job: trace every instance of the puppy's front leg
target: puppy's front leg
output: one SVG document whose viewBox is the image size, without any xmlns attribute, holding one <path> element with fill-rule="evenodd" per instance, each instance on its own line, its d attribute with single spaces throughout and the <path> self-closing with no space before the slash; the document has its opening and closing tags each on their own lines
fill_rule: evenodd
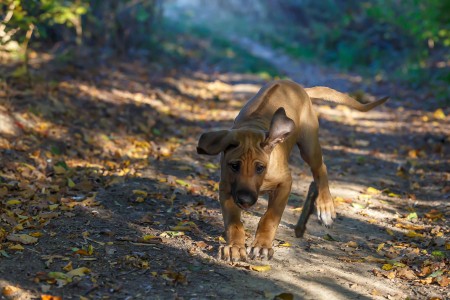
<svg viewBox="0 0 450 300">
<path fill-rule="evenodd" d="M 254 242 L 252 244 L 247 250 L 251 259 L 257 258 L 270 259 L 273 257 L 274 251 L 272 248 L 272 243 L 283 213 L 286 206 L 291 189 L 292 179 L 290 178 L 277 186 L 275 190 L 269 193 L 269 199 L 267 211 L 260 220 L 257 230 Z"/>
<path fill-rule="evenodd" d="M 238 261 L 240 260 L 245 261 L 247 256 L 245 246 L 245 233 L 243 225 L 241 221 L 241 209 L 235 204 L 231 194 L 221 190 L 219 195 L 224 221 L 226 240 L 227 244 L 225 246 L 221 246 L 219 250 L 219 258 L 225 260 L 230 261 Z"/>
</svg>

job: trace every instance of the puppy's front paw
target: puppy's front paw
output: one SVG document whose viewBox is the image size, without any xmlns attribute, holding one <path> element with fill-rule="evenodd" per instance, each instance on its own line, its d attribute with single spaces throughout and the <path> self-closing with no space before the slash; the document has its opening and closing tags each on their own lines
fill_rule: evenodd
<svg viewBox="0 0 450 300">
<path fill-rule="evenodd" d="M 274 252 L 274 251 L 271 246 L 272 243 L 266 242 L 260 242 L 256 240 L 251 247 L 247 247 L 247 252 L 249 256 L 250 259 L 255 259 L 260 258 L 258 259 L 268 260 L 272 259 Z"/>
<path fill-rule="evenodd" d="M 330 227 L 336 217 L 335 206 L 334 208 L 334 203 L 330 195 L 328 199 L 323 199 L 319 194 L 319 196 L 316 203 L 318 219 L 319 219 L 321 223 L 327 227 Z"/>
<path fill-rule="evenodd" d="M 247 255 L 246 250 L 244 245 L 241 246 L 237 245 L 227 245 L 223 246 L 220 246 L 218 256 L 218 258 L 223 260 L 235 262 L 238 261 L 246 261 L 247 257 Z"/>
</svg>

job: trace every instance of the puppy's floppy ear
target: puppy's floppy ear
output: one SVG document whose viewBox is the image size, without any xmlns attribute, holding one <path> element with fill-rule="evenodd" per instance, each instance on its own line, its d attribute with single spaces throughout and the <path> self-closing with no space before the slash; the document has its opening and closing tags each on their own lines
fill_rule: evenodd
<svg viewBox="0 0 450 300">
<path fill-rule="evenodd" d="M 230 146 L 238 146 L 239 144 L 234 138 L 234 134 L 229 130 L 222 130 L 218 131 L 209 132 L 202 134 L 199 140 L 197 148 L 197 153 L 200 154 L 212 155 L 216 155 L 223 151 Z"/>
<path fill-rule="evenodd" d="M 284 107 L 280 107 L 274 114 L 272 118 L 270 127 L 269 132 L 267 132 L 265 141 L 262 143 L 262 147 L 268 151 L 272 151 L 277 144 L 281 143 L 293 132 L 295 128 L 295 124 L 291 118 L 287 117 Z"/>
</svg>

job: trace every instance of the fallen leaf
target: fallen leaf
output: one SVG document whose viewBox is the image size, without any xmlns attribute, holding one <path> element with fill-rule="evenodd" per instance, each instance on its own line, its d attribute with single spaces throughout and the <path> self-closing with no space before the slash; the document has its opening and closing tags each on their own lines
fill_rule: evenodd
<svg viewBox="0 0 450 300">
<path fill-rule="evenodd" d="M 134 190 L 131 192 L 135 195 L 138 195 L 142 197 L 147 197 L 148 195 L 148 193 L 146 191 L 142 190 L 136 190 L 138 189 Z"/>
<path fill-rule="evenodd" d="M 442 275 L 444 271 L 440 270 L 439 270 L 437 271 L 436 271 L 432 273 L 427 277 L 431 278 L 434 278 Z"/>
<path fill-rule="evenodd" d="M 269 265 L 251 265 L 250 268 L 251 270 L 259 272 L 265 272 L 271 270 L 271 266 Z"/>
<path fill-rule="evenodd" d="M 2 290 L 2 295 L 8 297 L 13 297 L 13 296 L 21 291 L 21 289 L 14 286 L 4 286 Z"/>
<path fill-rule="evenodd" d="M 379 252 L 384 248 L 385 244 L 386 243 L 380 243 L 378 246 L 376 251 Z"/>
<path fill-rule="evenodd" d="M 175 182 L 180 185 L 187 187 L 190 185 L 190 184 L 185 181 L 180 179 L 176 179 Z"/>
<path fill-rule="evenodd" d="M 442 251 L 436 250 L 434 251 L 432 251 L 431 255 L 435 257 L 445 257 L 445 255 Z"/>
<path fill-rule="evenodd" d="M 406 267 L 397 270 L 397 277 L 399 277 L 403 279 L 413 280 L 417 279 L 417 277 L 414 272 L 410 269 Z"/>
<path fill-rule="evenodd" d="M 386 277 L 389 279 L 394 279 L 396 276 L 396 272 L 394 271 L 392 271 L 388 273 L 387 272 Z"/>
<path fill-rule="evenodd" d="M 417 219 L 418 219 L 418 216 L 416 212 L 413 212 L 409 214 L 406 219 L 410 220 Z"/>
<path fill-rule="evenodd" d="M 283 247 L 291 247 L 292 245 L 288 242 L 280 242 L 278 245 L 278 246 Z"/>
<path fill-rule="evenodd" d="M 390 264 L 384 264 L 381 268 L 386 271 L 391 271 L 389 270 L 393 269 L 394 266 Z"/>
<path fill-rule="evenodd" d="M 446 118 L 444 111 L 440 108 L 435 111 L 434 110 L 433 117 L 436 119 L 442 120 Z"/>
<path fill-rule="evenodd" d="M 450 280 L 448 276 L 441 276 L 441 277 L 437 279 L 437 283 L 441 286 L 443 287 L 447 287 L 450 283 Z"/>
<path fill-rule="evenodd" d="M 53 168 L 53 169 L 55 173 L 55 174 L 59 175 L 67 173 L 66 172 L 66 168 L 63 168 L 65 167 L 59 165 L 55 165 Z"/>
<path fill-rule="evenodd" d="M 366 194 L 373 195 L 377 195 L 381 193 L 381 191 L 377 189 L 372 187 L 368 187 L 366 191 L 368 193 Z"/>
<path fill-rule="evenodd" d="M 355 202 L 354 201 L 351 205 L 355 208 L 360 209 L 365 209 L 366 207 L 366 205 Z"/>
<path fill-rule="evenodd" d="M 76 186 L 76 185 L 72 179 L 68 178 L 67 179 L 67 183 L 68 187 L 73 188 Z"/>
<path fill-rule="evenodd" d="M 441 219 L 443 218 L 443 214 L 442 212 L 435 209 L 433 209 L 428 212 L 424 214 L 425 217 L 429 219 L 435 220 L 436 219 Z"/>
<path fill-rule="evenodd" d="M 42 294 L 41 296 L 41 300 L 62 300 L 62 297 L 58 296 L 55 296 L 46 294 Z"/>
<path fill-rule="evenodd" d="M 89 269 L 85 267 L 79 267 L 81 268 L 74 269 L 66 274 L 67 277 L 71 279 L 76 276 L 82 277 L 83 276 L 90 273 L 91 272 L 90 269 Z"/>
<path fill-rule="evenodd" d="M 67 272 L 72 270 L 73 269 L 72 262 L 73 261 L 69 261 L 69 263 L 64 266 L 63 269 L 63 270 Z"/>
<path fill-rule="evenodd" d="M 19 244 L 14 244 L 16 245 L 12 245 L 8 247 L 8 249 L 16 251 L 23 251 L 24 249 L 24 247 L 23 246 Z"/>
<path fill-rule="evenodd" d="M 323 239 L 327 240 L 328 241 L 338 241 L 329 234 L 325 234 L 323 237 Z"/>
<path fill-rule="evenodd" d="M 16 199 L 10 199 L 12 200 L 8 200 L 6 203 L 7 206 L 11 206 L 21 204 L 22 202 L 20 200 Z"/>
<path fill-rule="evenodd" d="M 424 236 L 423 234 L 415 232 L 414 230 L 410 230 L 405 234 L 407 237 L 414 238 L 423 238 Z"/>
<path fill-rule="evenodd" d="M 24 244 L 33 244 L 38 242 L 38 239 L 29 235 L 25 234 L 11 234 L 7 236 L 7 239 L 14 242 L 18 242 Z"/>
</svg>

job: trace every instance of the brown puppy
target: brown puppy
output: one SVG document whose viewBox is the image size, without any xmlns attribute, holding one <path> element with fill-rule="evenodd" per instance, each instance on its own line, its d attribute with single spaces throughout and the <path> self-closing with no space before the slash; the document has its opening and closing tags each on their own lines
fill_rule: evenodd
<svg viewBox="0 0 450 300">
<path fill-rule="evenodd" d="M 200 138 L 197 149 L 198 154 L 216 155 L 221 153 L 221 178 L 219 186 L 220 200 L 224 221 L 227 245 L 221 248 L 219 255 L 222 259 L 235 261 L 246 259 L 248 253 L 250 258 L 271 258 L 273 254 L 272 243 L 291 190 L 292 179 L 288 164 L 288 160 L 292 149 L 296 144 L 304 161 L 310 166 L 318 193 L 315 203 L 319 220 L 326 226 L 330 226 L 336 216 L 334 204 L 329 190 L 326 166 L 323 162 L 321 149 L 318 138 L 318 119 L 313 109 L 311 99 L 321 99 L 343 104 L 361 111 L 367 111 L 385 102 L 386 98 L 364 105 L 346 95 L 332 89 L 323 87 L 304 88 L 292 81 L 280 80 L 265 85 L 254 97 L 249 100 L 237 116 L 231 129 L 204 133 Z M 268 193 L 269 197 L 267 210 L 259 222 L 255 238 L 250 247 L 245 248 L 245 235 L 241 217 L 241 209 L 247 209 L 256 203 L 258 196 L 263 193 Z"/>
</svg>

